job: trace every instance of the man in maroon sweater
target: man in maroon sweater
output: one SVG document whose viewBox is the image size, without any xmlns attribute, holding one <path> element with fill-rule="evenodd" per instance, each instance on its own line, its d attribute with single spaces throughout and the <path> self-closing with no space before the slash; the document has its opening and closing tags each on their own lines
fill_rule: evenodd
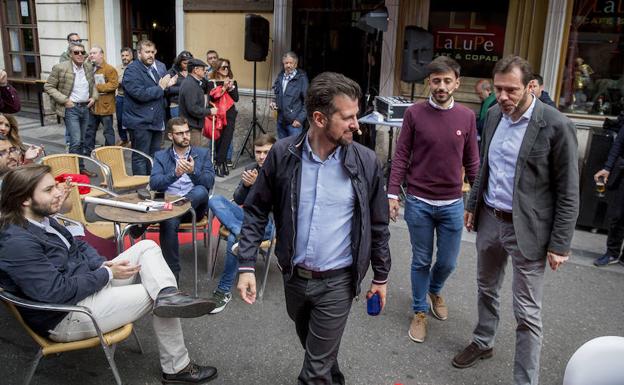
<svg viewBox="0 0 624 385">
<path fill-rule="evenodd" d="M 399 209 L 398 193 L 401 185 L 404 181 L 408 184 L 404 216 L 408 226 L 412 248 L 411 279 L 412 283 L 414 316 L 408 332 L 409 338 L 416 342 L 424 342 L 427 329 L 426 313 L 429 309 L 427 292 L 431 301 L 431 312 L 437 319 L 446 320 L 448 316 L 448 309 L 440 293 L 446 280 L 454 269 L 460 246 L 462 232 L 464 207 L 462 197 L 462 166 L 471 185 L 478 173 L 479 159 L 474 111 L 455 103 L 452 94 L 459 86 L 460 65 L 447 56 L 440 56 L 430 63 L 427 68 L 429 85 L 431 94 L 428 100 L 411 106 L 406 112 L 393 161 L 388 190 L 390 218 L 396 222 Z M 431 269 L 433 249 L 434 230 L 436 232 L 437 248 L 436 262 Z"/>
<path fill-rule="evenodd" d="M 8 83 L 7 74 L 4 70 L 0 69 L 0 113 L 16 113 L 20 111 L 21 105 L 19 97 L 15 88 Z"/>
</svg>

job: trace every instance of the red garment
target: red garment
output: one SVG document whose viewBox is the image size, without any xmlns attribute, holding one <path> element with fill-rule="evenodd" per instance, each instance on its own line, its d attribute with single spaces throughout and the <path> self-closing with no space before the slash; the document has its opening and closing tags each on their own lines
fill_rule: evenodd
<svg viewBox="0 0 624 385">
<path fill-rule="evenodd" d="M 90 184 L 90 179 L 87 175 L 77 174 L 64 173 L 57 176 L 55 180 L 60 183 L 64 183 L 68 178 L 70 181 L 75 183 Z M 78 186 L 78 192 L 82 195 L 87 194 L 91 191 L 90 187 L 82 186 Z"/>
<path fill-rule="evenodd" d="M 206 116 L 204 124 L 204 136 L 213 140 L 217 140 L 220 138 L 221 132 L 227 124 L 226 112 L 234 105 L 234 101 L 227 91 L 222 94 L 223 90 L 223 86 L 220 85 L 210 91 L 211 104 L 217 109 L 217 114 L 214 116 Z"/>
</svg>

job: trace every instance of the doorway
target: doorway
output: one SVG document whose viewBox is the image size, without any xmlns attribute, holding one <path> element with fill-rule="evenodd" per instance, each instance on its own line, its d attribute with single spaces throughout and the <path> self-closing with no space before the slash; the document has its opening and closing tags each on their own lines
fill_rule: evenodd
<svg viewBox="0 0 624 385">
<path fill-rule="evenodd" d="M 299 55 L 299 66 L 306 71 L 310 80 L 315 76 L 324 71 L 332 71 L 341 73 L 357 82 L 360 86 L 364 95 L 364 107 L 370 104 L 379 91 L 382 41 L 382 32 L 367 33 L 356 26 L 359 19 L 385 2 L 377 0 L 342 0 L 338 1 L 316 0 L 293 0 L 292 50 Z"/>
<path fill-rule="evenodd" d="M 175 2 L 170 0 L 153 0 L 148 2 L 135 0 L 122 0 L 122 36 L 123 46 L 128 46 L 136 50 L 137 41 L 144 39 L 148 39 L 154 42 L 157 50 L 156 59 L 164 63 L 169 69 L 176 56 L 176 45 L 175 38 L 176 34 L 175 21 Z"/>
</svg>

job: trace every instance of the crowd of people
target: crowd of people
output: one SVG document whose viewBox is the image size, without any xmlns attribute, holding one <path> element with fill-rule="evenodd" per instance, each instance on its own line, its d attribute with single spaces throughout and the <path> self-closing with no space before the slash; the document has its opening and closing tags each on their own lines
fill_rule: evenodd
<svg viewBox="0 0 624 385">
<path fill-rule="evenodd" d="M 230 61 L 208 50 L 207 64 L 183 50 L 169 70 L 155 58 L 156 46 L 148 40 L 138 42 L 136 60 L 128 47 L 121 50 L 122 66 L 116 70 L 105 62 L 103 48 L 94 45 L 88 53 L 77 34 L 69 34 L 67 49 L 44 86 L 64 120 L 70 153 L 90 155 L 99 124 L 104 127 L 105 145 L 114 144 L 113 117 L 116 113 L 120 142 L 154 157 L 154 164 L 133 156 L 133 173 L 150 175 L 149 185 L 153 191 L 185 197 L 200 216 L 210 209 L 229 232 L 223 272 L 211 299 L 192 298 L 177 290 L 181 271 L 177 231 L 184 217 L 160 222 L 160 244 L 143 240 L 110 260 L 53 218 L 65 210 L 68 187 L 55 181 L 49 167 L 32 163 L 42 152 L 21 142 L 14 117 L 0 114 L 0 287 L 35 301 L 83 305 L 90 308 L 106 332 L 151 313 L 159 347 L 163 383 L 201 383 L 216 378 L 218 369 L 190 361 L 178 319 L 221 313 L 232 299 L 234 284 L 245 303 L 253 304 L 256 299 L 255 261 L 261 242 L 276 237 L 275 253 L 283 276 L 286 307 L 305 353 L 297 384 L 346 384 L 337 356 L 353 299 L 361 293 L 368 270 L 372 268 L 372 282 L 364 288 L 366 299 L 378 298 L 382 310 L 386 304 L 388 278 L 391 266 L 389 221 L 399 220 L 401 186 L 406 186 L 404 215 L 411 241 L 412 320 L 406 328 L 409 339 L 420 344 L 427 340 L 429 311 L 440 322 L 453 316 L 443 296 L 444 285 L 454 272 L 463 230 L 477 231 L 478 318 L 469 345 L 450 360 L 456 368 L 466 368 L 491 357 L 498 328 L 500 293 L 508 260 L 513 268 L 513 310 L 517 324 L 513 384 L 538 384 L 543 329 L 541 311 L 546 265 L 555 271 L 568 260 L 579 206 L 579 181 L 576 129 L 570 120 L 544 100 L 543 82 L 524 58 L 509 55 L 495 64 L 491 81 L 477 83 L 476 89 L 484 103 L 479 115 L 454 100 L 453 93 L 459 88 L 461 68 L 453 59 L 442 55 L 427 65 L 429 98 L 410 107 L 405 114 L 387 186 L 380 163 L 373 151 L 353 141 L 358 129 L 360 85 L 341 74 L 324 72 L 309 82 L 293 51 L 282 56 L 283 69 L 273 84 L 279 141 L 266 134 L 254 139 L 255 163 L 245 168 L 233 197 L 209 196 L 217 177 L 228 174 L 228 154 L 235 126 L 239 96 Z M 41 311 L 23 311 L 24 320 L 36 331 L 56 341 L 71 341 L 96 335 L 89 322 L 75 322 L 77 315 L 55 315 Z M 202 139 L 205 117 L 222 121 L 220 137 L 215 139 L 215 160 Z M 608 252 L 607 264 L 620 257 L 621 233 Z M 472 186 L 466 206 L 461 196 L 464 179 Z M 596 178 L 608 178 L 614 162 L 612 158 Z M 131 236 L 139 237 L 146 228 L 137 226 Z M 172 145 L 161 149 L 164 132 Z"/>
</svg>

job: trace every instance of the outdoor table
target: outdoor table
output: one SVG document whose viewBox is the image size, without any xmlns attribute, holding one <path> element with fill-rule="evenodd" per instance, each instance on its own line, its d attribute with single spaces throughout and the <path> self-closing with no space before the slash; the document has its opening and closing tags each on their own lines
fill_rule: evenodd
<svg viewBox="0 0 624 385">
<path fill-rule="evenodd" d="M 122 252 L 124 248 L 123 241 L 131 226 L 136 225 L 148 225 L 154 223 L 159 223 L 169 219 L 179 217 L 190 211 L 192 218 L 192 236 L 194 260 L 194 288 L 193 295 L 197 298 L 198 288 L 198 255 L 196 233 L 196 214 L 189 200 L 180 206 L 173 205 L 172 210 L 152 211 L 144 212 L 128 209 L 103 205 L 97 205 L 95 208 L 95 214 L 105 220 L 114 222 L 118 254 Z M 108 199 L 130 203 L 137 203 L 143 201 L 139 197 L 137 193 L 129 193 L 110 198 Z M 177 196 L 166 195 L 166 201 L 171 201 L 180 198 Z M 128 224 L 121 230 L 121 223 Z"/>
</svg>

